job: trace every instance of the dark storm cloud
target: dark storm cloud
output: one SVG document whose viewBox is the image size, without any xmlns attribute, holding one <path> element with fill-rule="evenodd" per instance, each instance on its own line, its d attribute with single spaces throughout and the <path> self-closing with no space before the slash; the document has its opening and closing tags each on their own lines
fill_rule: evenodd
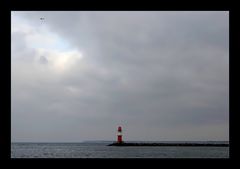
<svg viewBox="0 0 240 169">
<path fill-rule="evenodd" d="M 83 60 L 75 60 L 75 65 L 69 66 L 69 69 L 61 74 L 55 74 L 51 68 L 51 58 L 48 50 L 42 57 L 36 50 L 31 48 L 24 41 L 28 35 L 20 32 L 12 32 L 12 50 L 18 51 L 20 47 L 26 51 L 26 57 L 35 56 L 38 61 L 31 64 L 16 60 L 21 56 L 17 52 L 12 55 L 12 94 L 12 127 L 14 140 L 23 140 L 72 141 L 88 139 L 115 139 L 114 130 L 117 125 L 123 125 L 127 139 L 151 140 L 183 140 L 187 139 L 194 140 L 228 140 L 228 100 L 228 77 L 228 12 L 16 12 L 16 16 L 26 21 L 29 25 L 38 30 L 40 26 L 48 27 L 49 31 L 56 34 L 69 43 L 71 47 L 83 53 Z M 39 62 L 49 63 L 44 67 L 38 66 Z M 40 21 L 39 17 L 44 17 L 45 21 Z M 23 130 L 31 125 L 31 129 Z M 32 55 L 28 51 L 33 51 Z M 52 133 L 56 133 L 55 137 Z"/>
</svg>

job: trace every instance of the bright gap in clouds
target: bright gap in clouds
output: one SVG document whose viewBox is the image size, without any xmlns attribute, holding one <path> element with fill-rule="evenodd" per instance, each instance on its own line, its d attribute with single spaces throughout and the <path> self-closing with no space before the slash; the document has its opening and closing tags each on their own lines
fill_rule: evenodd
<svg viewBox="0 0 240 169">
<path fill-rule="evenodd" d="M 36 66 L 40 64 L 48 65 L 43 69 L 50 68 L 47 70 L 52 70 L 57 73 L 62 73 L 66 71 L 80 61 L 83 57 L 82 53 L 78 49 L 72 48 L 68 41 L 61 37 L 57 34 L 49 30 L 47 26 L 47 20 L 39 20 L 39 22 L 35 24 L 31 24 L 23 18 L 14 15 L 14 12 L 12 16 L 12 23 L 15 27 L 12 27 L 12 33 L 21 33 L 24 35 L 27 47 L 34 50 L 36 52 L 36 56 L 32 56 Z"/>
<path fill-rule="evenodd" d="M 64 51 L 64 52 L 56 50 L 50 50 L 41 48 L 37 50 L 39 54 L 38 58 L 36 60 L 40 61 L 42 57 L 43 58 L 47 60 L 46 62 L 50 69 L 58 73 L 62 73 L 78 63 L 82 58 L 83 56 L 79 51 L 75 50 Z"/>
</svg>

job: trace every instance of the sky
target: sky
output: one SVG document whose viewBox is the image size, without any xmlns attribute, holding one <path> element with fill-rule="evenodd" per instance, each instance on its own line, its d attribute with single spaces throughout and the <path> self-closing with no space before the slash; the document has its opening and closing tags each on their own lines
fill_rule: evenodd
<svg viewBox="0 0 240 169">
<path fill-rule="evenodd" d="M 117 128 L 120 124 L 123 129 L 123 141 L 158 141 L 229 141 L 229 11 L 223 11 L 11 11 L 11 142 L 79 142 L 87 140 L 116 140 Z"/>
</svg>

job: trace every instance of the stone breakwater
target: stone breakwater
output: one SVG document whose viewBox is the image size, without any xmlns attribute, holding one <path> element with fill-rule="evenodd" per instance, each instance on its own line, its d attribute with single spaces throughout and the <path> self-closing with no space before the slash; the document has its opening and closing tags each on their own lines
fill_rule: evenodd
<svg viewBox="0 0 240 169">
<path fill-rule="evenodd" d="M 116 143 L 118 142 L 107 145 L 109 146 L 193 146 L 210 147 L 227 147 L 230 145 L 228 144 L 222 144 L 206 143 L 128 143 L 122 142 L 124 143 Z"/>
</svg>

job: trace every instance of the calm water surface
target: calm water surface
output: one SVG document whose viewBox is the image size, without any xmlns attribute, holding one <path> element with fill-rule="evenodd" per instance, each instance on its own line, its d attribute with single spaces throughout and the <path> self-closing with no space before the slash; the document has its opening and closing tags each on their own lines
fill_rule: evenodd
<svg viewBox="0 0 240 169">
<path fill-rule="evenodd" d="M 106 146 L 110 143 L 11 143 L 11 157 L 14 158 L 229 158 L 229 147 L 124 147 Z"/>
</svg>

